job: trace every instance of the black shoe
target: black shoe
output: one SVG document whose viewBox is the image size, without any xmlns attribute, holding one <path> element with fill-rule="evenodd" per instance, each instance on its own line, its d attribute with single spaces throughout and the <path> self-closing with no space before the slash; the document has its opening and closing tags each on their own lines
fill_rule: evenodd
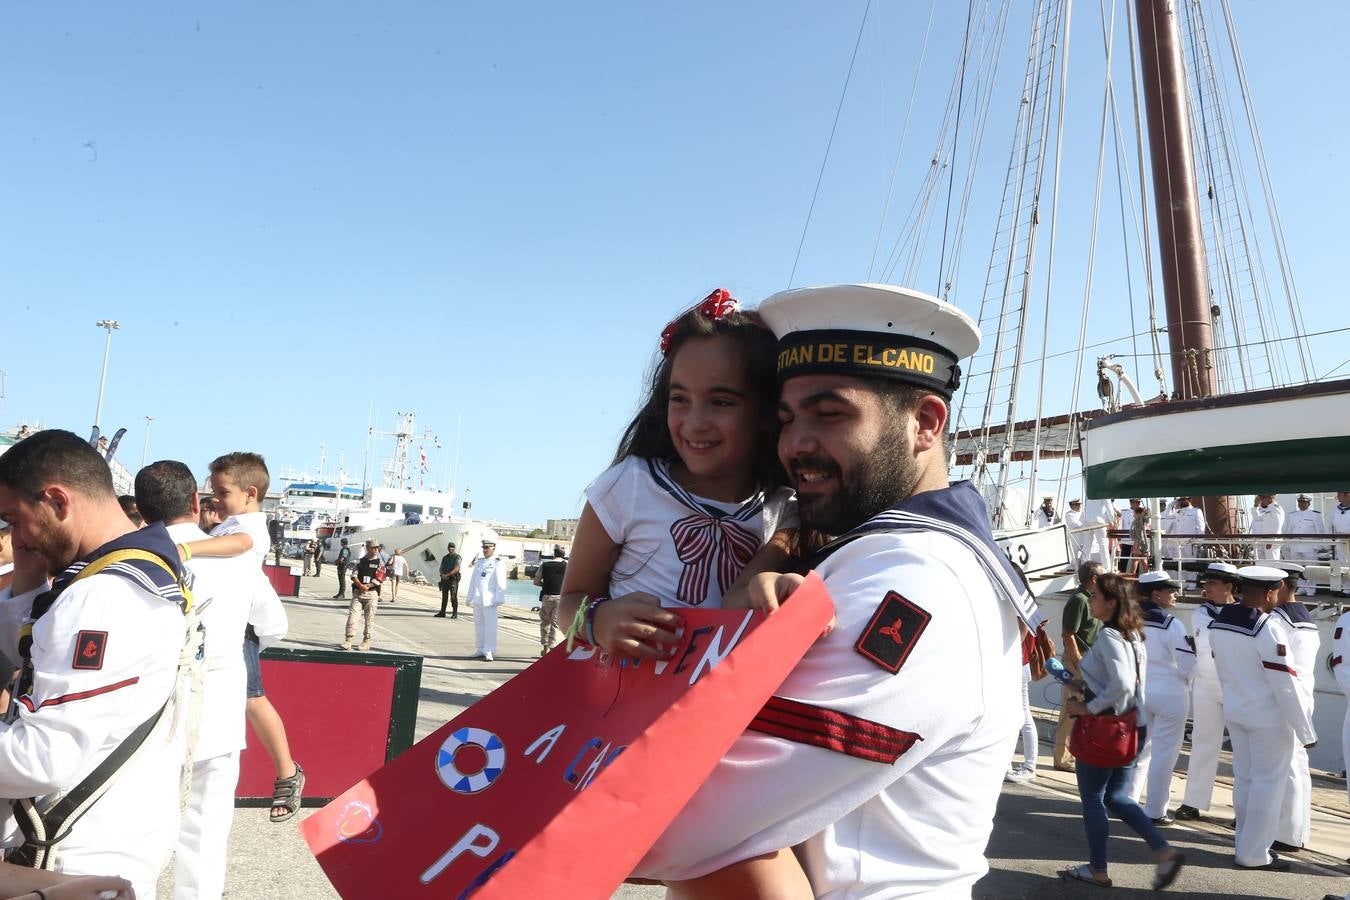
<svg viewBox="0 0 1350 900">
<path fill-rule="evenodd" d="M 1202 816 L 1198 809 L 1188 805 L 1182 805 L 1175 811 L 1174 816 L 1177 820 L 1189 821 L 1200 820 Z"/>
<path fill-rule="evenodd" d="M 1155 826 L 1164 827 L 1172 825 L 1175 823 L 1175 819 L 1170 815 L 1165 813 L 1162 817 L 1155 818 L 1151 820 Z"/>
<path fill-rule="evenodd" d="M 1271 849 L 1285 853 L 1295 853 L 1299 852 L 1304 848 L 1300 845 L 1293 845 L 1277 840 L 1272 842 Z"/>
<path fill-rule="evenodd" d="M 1272 860 L 1265 865 L 1248 866 L 1235 863 L 1236 868 L 1244 870 L 1287 871 L 1290 867 L 1289 862 L 1282 859 L 1276 854 L 1271 853 Z"/>
<path fill-rule="evenodd" d="M 447 615 L 443 612 L 439 612 L 435 614 L 434 613 L 434 617 L 444 618 Z"/>
</svg>

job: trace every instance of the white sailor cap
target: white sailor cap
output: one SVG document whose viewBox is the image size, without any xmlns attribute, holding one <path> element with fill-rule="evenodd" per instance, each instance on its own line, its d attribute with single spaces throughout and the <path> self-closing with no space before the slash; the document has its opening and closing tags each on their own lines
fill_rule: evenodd
<svg viewBox="0 0 1350 900">
<path fill-rule="evenodd" d="M 1312 498 L 1308 495 L 1301 493 L 1296 498 L 1297 501 L 1308 501 L 1310 502 Z"/>
<path fill-rule="evenodd" d="M 774 294 L 762 302 L 757 312 L 778 338 L 778 377 L 780 381 L 802 374 L 841 374 L 865 377 L 881 377 L 913 383 L 949 398 L 960 384 L 960 360 L 973 355 L 980 345 L 980 331 L 973 319 L 953 305 L 911 289 L 879 284 L 843 284 L 790 290 Z"/>
<path fill-rule="evenodd" d="M 1165 571 L 1151 571 L 1138 576 L 1137 583 L 1145 592 L 1157 589 L 1170 588 L 1176 590 L 1181 590 L 1181 584 L 1174 580 Z"/>
<path fill-rule="evenodd" d="M 1231 564 L 1222 562 L 1215 562 L 1209 564 L 1204 572 L 1200 576 L 1202 580 L 1214 580 L 1235 583 L 1239 580 L 1237 567 Z"/>
<path fill-rule="evenodd" d="M 1238 571 L 1238 576 L 1243 582 L 1273 589 L 1287 576 L 1284 570 L 1270 566 L 1263 566 L 1253 565 L 1241 567 Z"/>
<path fill-rule="evenodd" d="M 1288 580 L 1295 577 L 1300 576 L 1304 573 L 1305 569 L 1303 565 L 1296 563 L 1281 560 L 1279 561 L 1273 561 L 1273 567 L 1282 570 L 1285 574 L 1285 579 Z"/>
</svg>

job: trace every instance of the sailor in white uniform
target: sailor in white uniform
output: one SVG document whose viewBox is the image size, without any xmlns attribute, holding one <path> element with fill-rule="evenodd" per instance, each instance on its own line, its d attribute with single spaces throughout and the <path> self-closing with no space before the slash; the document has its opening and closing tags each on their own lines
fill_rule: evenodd
<svg viewBox="0 0 1350 900">
<path fill-rule="evenodd" d="M 1285 525 L 1286 513 L 1273 494 L 1263 494 L 1257 496 L 1252 512 L 1250 534 L 1255 537 L 1266 535 L 1282 535 Z M 1280 559 L 1282 544 L 1278 542 L 1264 542 L 1257 539 L 1254 543 L 1255 557 L 1258 561 Z"/>
<path fill-rule="evenodd" d="M 1337 492 L 1338 506 L 1331 513 L 1330 517 L 1331 533 L 1338 536 L 1334 542 L 1334 558 L 1342 563 L 1350 561 L 1350 490 Z M 1342 581 L 1342 593 L 1350 597 L 1350 572 L 1343 572 Z"/>
<path fill-rule="evenodd" d="M 1084 525 L 1097 525 L 1101 527 L 1086 533 L 1084 558 L 1101 563 L 1109 571 L 1113 568 L 1109 530 L 1118 528 L 1120 520 L 1120 512 L 1111 499 L 1089 500 L 1085 510 Z"/>
<path fill-rule="evenodd" d="M 1299 673 L 1293 664 L 1291 636 L 1281 617 L 1271 615 L 1285 571 L 1264 566 L 1250 566 L 1238 569 L 1242 584 L 1242 602 L 1225 607 L 1209 627 L 1212 647 L 1223 690 L 1225 716 L 1231 741 L 1235 779 L 1234 800 L 1237 822 L 1235 861 L 1238 867 L 1284 871 L 1290 865 L 1270 850 L 1279 830 L 1282 801 L 1296 746 L 1311 747 L 1316 743 L 1316 733 L 1299 691 Z"/>
<path fill-rule="evenodd" d="M 1218 767 L 1224 729 L 1222 691 L 1210 644 L 1208 626 L 1220 613 L 1225 606 L 1236 602 L 1235 591 L 1238 585 L 1237 568 L 1228 563 L 1216 562 L 1209 565 L 1201 577 L 1201 587 L 1204 601 L 1191 615 L 1191 630 L 1196 656 L 1196 672 L 1192 689 L 1192 731 L 1183 804 L 1176 810 L 1175 817 L 1182 820 L 1197 820 L 1210 806 Z"/>
<path fill-rule="evenodd" d="M 1298 673 L 1299 695 L 1309 719 L 1313 719 L 1315 678 L 1320 652 L 1320 637 L 1318 628 L 1306 606 L 1295 598 L 1297 585 L 1303 573 L 1303 566 L 1282 560 L 1277 566 L 1287 574 L 1277 594 L 1278 599 L 1272 615 L 1281 619 L 1290 633 L 1292 666 Z M 1292 852 L 1302 848 L 1309 839 L 1311 823 L 1311 784 L 1307 750 L 1300 745 L 1295 748 L 1292 767 L 1289 772 L 1274 849 Z"/>
<path fill-rule="evenodd" d="M 958 381 L 957 360 L 975 352 L 979 336 L 973 322 L 953 306 L 908 290 L 878 285 L 846 285 L 784 292 L 766 300 L 759 312 L 779 337 L 780 457 L 795 481 L 803 525 L 841 536 L 798 568 L 815 568 L 835 602 L 837 625 L 813 646 L 636 869 L 638 875 L 668 879 L 691 878 L 793 846 L 815 897 L 965 896 L 988 868 L 983 855 L 1004 773 L 1008 741 L 1021 724 L 1019 618 L 1034 630 L 1042 618 L 1003 554 L 994 551 L 984 503 L 970 482 L 948 485 L 944 444 L 948 400 Z M 800 575 L 763 573 L 752 584 L 762 597 L 783 598 L 801 581 Z M 899 462 L 879 462 L 882 444 L 907 447 Z M 907 469 L 919 480 L 896 479 L 895 466 Z"/>
<path fill-rule="evenodd" d="M 1305 494 L 1299 494 L 1296 501 L 1297 509 L 1287 515 L 1285 523 L 1285 535 L 1309 535 L 1326 533 L 1327 529 L 1321 512 L 1311 508 L 1311 497 Z M 1315 562 L 1318 558 L 1319 543 L 1313 541 L 1298 540 L 1286 542 L 1283 549 L 1283 558 L 1302 563 Z M 1314 596 L 1316 592 L 1313 583 L 1305 577 L 1300 583 L 1297 590 L 1298 595 Z"/>
<path fill-rule="evenodd" d="M 490 540 L 483 540 L 481 546 L 482 554 L 473 565 L 466 597 L 466 604 L 473 609 L 475 632 L 475 655 L 489 662 L 494 661 L 497 640 L 498 608 L 505 603 L 508 567 L 501 559 L 495 556 L 496 543 Z"/>
<path fill-rule="evenodd" d="M 1333 648 L 1329 663 L 1331 670 L 1347 699 L 1346 712 L 1343 722 L 1342 741 L 1343 759 L 1346 769 L 1350 771 L 1350 610 L 1346 610 L 1338 619 L 1333 632 Z M 1347 781 L 1347 795 L 1350 800 L 1350 781 Z"/>
<path fill-rule="evenodd" d="M 1162 571 L 1139 575 L 1138 584 L 1143 599 L 1139 605 L 1144 619 L 1144 640 L 1146 648 L 1145 694 L 1140 725 L 1146 728 L 1146 742 L 1140 750 L 1130 781 L 1130 794 L 1137 802 L 1146 784 L 1145 812 L 1159 825 L 1171 824 L 1172 818 L 1168 813 L 1172 780 L 1184 735 L 1189 699 L 1189 685 L 1196 668 L 1196 654 L 1193 640 L 1180 620 L 1171 615 L 1180 585 Z"/>
<path fill-rule="evenodd" d="M 1178 497 L 1174 504 L 1172 521 L 1167 533 L 1174 538 L 1183 538 L 1175 543 L 1176 556 L 1184 560 L 1193 560 L 1198 557 L 1200 546 L 1194 542 L 1183 539 L 1187 537 L 1199 537 L 1204 535 L 1206 528 L 1206 521 L 1203 511 L 1195 505 L 1193 497 Z M 1188 583 L 1193 579 L 1189 572 L 1186 576 Z"/>
<path fill-rule="evenodd" d="M 1042 503 L 1035 511 L 1033 517 L 1033 525 L 1037 528 L 1047 528 L 1060 523 L 1061 519 L 1054 507 L 1054 496 L 1047 495 L 1042 498 Z"/>
<path fill-rule="evenodd" d="M 119 506 L 106 462 L 82 437 L 52 428 L 29 437 L 0 457 L 0 517 L 12 524 L 16 546 L 41 553 L 50 571 L 59 572 L 51 589 L 33 598 L 18 649 L 25 662 L 5 724 L 0 725 L 0 797 L 12 802 L 21 819 L 10 818 L 4 841 L 24 862 L 73 874 L 118 874 L 133 882 L 137 896 L 153 897 L 158 874 L 169 859 L 179 824 L 179 786 L 186 747 L 172 727 L 179 710 L 174 701 L 186 632 L 182 586 L 187 582 L 173 542 L 162 527 L 134 528 Z M 98 795 L 91 772 L 125 746 L 138 748 Z M 36 818 L 50 836 L 68 830 L 68 836 L 51 847 L 38 843 Z M 78 819 L 59 799 L 78 805 L 81 794 L 93 802 Z"/>
<path fill-rule="evenodd" d="M 1069 501 L 1069 511 L 1065 513 L 1063 521 L 1069 530 L 1069 536 L 1074 557 L 1073 563 L 1075 567 L 1086 559 L 1091 546 L 1091 532 L 1079 531 L 1085 524 L 1082 507 L 1082 501 L 1076 498 Z"/>
</svg>

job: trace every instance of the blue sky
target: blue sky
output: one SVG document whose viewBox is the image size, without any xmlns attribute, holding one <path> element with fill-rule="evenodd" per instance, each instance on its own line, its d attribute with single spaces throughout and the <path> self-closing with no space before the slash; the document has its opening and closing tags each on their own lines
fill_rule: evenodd
<svg viewBox="0 0 1350 900">
<path fill-rule="evenodd" d="M 182 458 L 200 472 L 215 454 L 244 447 L 263 451 L 275 471 L 316 466 L 321 445 L 359 479 L 370 409 L 386 431 L 397 410 L 414 409 L 446 448 L 429 447 L 433 480 L 444 482 L 460 427 L 459 489 L 472 488 L 476 514 L 521 522 L 576 514 L 583 488 L 605 465 L 635 405 L 663 323 L 717 285 L 752 303 L 786 286 L 865 3 L 359 3 L 68 5 L 6 7 L 0 23 L 0 335 L 5 387 L 0 426 L 35 420 L 85 433 L 93 422 L 104 336 L 94 320 L 117 318 L 102 419 L 105 431 L 128 426 L 123 461 L 139 463 L 146 415 L 153 416 L 149 456 Z M 1350 205 L 1346 71 L 1340 41 L 1350 24 L 1344 4 L 1308 2 L 1282 14 L 1275 3 L 1233 3 L 1309 331 L 1347 327 L 1339 213 Z M 866 279 L 903 112 L 930 6 L 874 0 L 795 284 Z M 1101 91 L 1101 36 L 1094 5 L 1077 4 L 1071 58 L 1074 66 L 1052 346 L 1075 344 Z M 924 169 L 962 36 L 957 6 L 940 2 L 893 205 L 907 207 Z M 991 115 L 987 148 L 996 179 L 979 182 L 960 284 L 979 287 L 992 238 L 989 192 L 996 198 L 1016 104 L 1000 103 Z M 1123 335 L 1118 211 L 1104 221 L 1089 341 Z M 1014 13 L 1000 86 L 1019 83 L 1027 25 Z M 1312 342 L 1319 374 L 1350 356 L 1343 333 Z M 958 289 L 956 301 L 972 313 L 980 298 Z M 1211 39 L 1221 36 L 1219 10 L 1210 10 Z M 934 291 L 931 266 L 914 286 Z"/>
</svg>

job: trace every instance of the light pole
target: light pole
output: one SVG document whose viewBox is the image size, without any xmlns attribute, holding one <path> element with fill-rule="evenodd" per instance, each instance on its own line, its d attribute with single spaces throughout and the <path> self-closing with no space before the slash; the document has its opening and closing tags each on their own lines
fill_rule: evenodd
<svg viewBox="0 0 1350 900">
<path fill-rule="evenodd" d="M 96 326 L 105 329 L 107 333 L 99 391 L 94 424 L 96 428 L 101 425 L 101 410 L 105 386 L 112 330 L 120 329 L 120 324 L 117 320 L 105 319 L 96 322 Z"/>
<path fill-rule="evenodd" d="M 143 450 L 141 464 L 141 468 L 146 467 L 148 452 L 148 443 L 150 431 L 150 425 L 153 420 L 152 416 L 146 415 L 144 418 L 146 422 L 143 445 Z"/>
</svg>

